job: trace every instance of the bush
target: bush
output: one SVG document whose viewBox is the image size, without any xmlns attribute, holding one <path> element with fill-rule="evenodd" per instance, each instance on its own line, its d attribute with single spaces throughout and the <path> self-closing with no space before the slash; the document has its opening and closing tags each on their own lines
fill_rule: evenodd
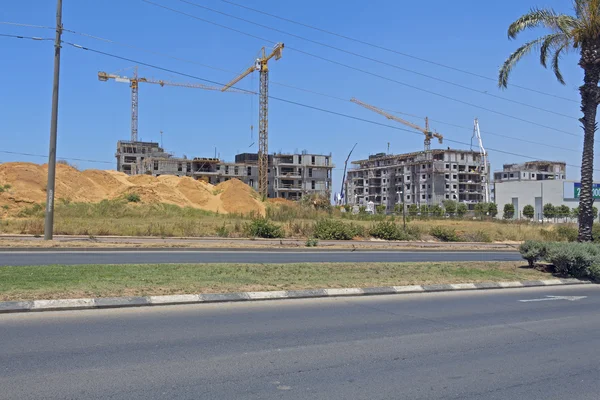
<svg viewBox="0 0 600 400">
<path fill-rule="evenodd" d="M 468 209 L 465 203 L 459 203 L 457 206 L 457 215 L 460 217 L 462 217 L 467 213 Z"/>
<path fill-rule="evenodd" d="M 139 194 L 135 193 L 131 193 L 126 196 L 126 200 L 129 202 L 132 202 L 137 203 L 141 201 L 141 198 Z"/>
<path fill-rule="evenodd" d="M 408 233 L 404 231 L 402 227 L 392 222 L 384 221 L 378 223 L 371 228 L 369 232 L 372 237 L 385 240 L 392 240 L 399 241 L 404 240 L 404 241 L 413 239 Z"/>
<path fill-rule="evenodd" d="M 593 242 L 600 242 L 600 224 L 593 224 L 592 231 Z"/>
<path fill-rule="evenodd" d="M 549 219 L 554 218 L 556 215 L 556 209 L 552 204 L 548 203 L 543 206 L 543 214 L 544 218 Z"/>
<path fill-rule="evenodd" d="M 448 215 L 453 215 L 456 213 L 457 209 L 457 201 L 447 200 L 443 202 L 443 205 L 445 209 L 446 213 L 450 214 Z"/>
<path fill-rule="evenodd" d="M 534 207 L 530 205 L 526 205 L 523 209 L 523 214 L 526 218 L 531 219 L 535 218 L 534 217 L 535 211 Z"/>
<path fill-rule="evenodd" d="M 565 205 L 561 205 L 555 209 L 556 213 L 556 217 L 565 218 L 570 217 L 571 213 L 571 209 L 567 206 Z"/>
<path fill-rule="evenodd" d="M 305 244 L 306 247 L 317 247 L 318 243 L 318 240 L 314 238 L 308 238 Z"/>
<path fill-rule="evenodd" d="M 364 236 L 364 229 L 361 227 L 351 223 L 349 225 L 338 220 L 326 219 L 319 219 L 315 225 L 314 230 L 314 237 L 321 240 L 351 240 L 355 237 Z"/>
<path fill-rule="evenodd" d="M 386 206 L 384 205 L 377 205 L 376 208 L 376 213 L 379 214 L 385 214 L 386 212 Z"/>
<path fill-rule="evenodd" d="M 559 240 L 563 240 L 569 242 L 576 242 L 578 238 L 578 229 L 574 227 L 567 225 L 557 225 L 556 228 L 556 233 L 559 239 Z"/>
<path fill-rule="evenodd" d="M 419 207 L 419 211 L 421 218 L 425 218 L 429 216 L 429 209 L 428 205 L 422 205 Z"/>
<path fill-rule="evenodd" d="M 444 209 L 438 205 L 433 205 L 435 206 L 430 207 L 430 212 L 433 216 L 438 217 L 442 217 L 444 214 Z"/>
<path fill-rule="evenodd" d="M 265 218 L 255 218 L 250 222 L 246 225 L 245 230 L 246 234 L 250 237 L 269 238 L 284 238 L 284 233 L 281 227 L 271 222 Z"/>
<path fill-rule="evenodd" d="M 455 229 L 446 227 L 439 226 L 431 227 L 430 233 L 432 236 L 444 242 L 457 242 L 461 241 L 461 240 L 457 233 Z"/>
<path fill-rule="evenodd" d="M 474 210 L 476 217 L 482 218 L 482 217 L 486 216 L 489 211 L 489 204 L 487 203 L 478 203 L 474 205 Z"/>
<path fill-rule="evenodd" d="M 535 263 L 545 258 L 547 251 L 547 245 L 545 242 L 533 241 L 526 241 L 520 245 L 519 250 L 523 258 L 528 261 L 529 267 L 534 267 Z"/>
<path fill-rule="evenodd" d="M 394 207 L 394 213 L 397 215 L 403 215 L 403 210 L 404 204 L 400 203 L 401 204 L 396 204 Z"/>
<path fill-rule="evenodd" d="M 417 205 L 415 204 L 411 204 L 408 208 L 408 212 L 411 217 L 416 217 L 418 214 L 419 210 Z"/>
<path fill-rule="evenodd" d="M 594 244 L 586 243 L 554 243 L 548 245 L 547 252 L 545 259 L 554 265 L 557 273 L 578 278 L 585 278 L 590 276 L 591 266 L 600 264 L 600 247 Z"/>
<path fill-rule="evenodd" d="M 460 241 L 470 242 L 474 242 L 491 243 L 492 241 L 491 237 L 485 232 L 481 230 L 477 230 L 479 231 L 471 232 L 465 232 L 459 235 L 460 239 Z"/>
<path fill-rule="evenodd" d="M 503 219 L 507 220 L 509 219 L 513 219 L 515 214 L 515 208 L 513 204 L 505 204 L 503 212 Z"/>
<path fill-rule="evenodd" d="M 493 203 L 488 203 L 488 208 L 489 216 L 493 218 L 495 218 L 496 217 L 498 213 L 498 209 L 497 204 Z"/>
<path fill-rule="evenodd" d="M 226 238 L 229 237 L 230 233 L 228 229 L 224 223 L 222 226 L 221 226 L 216 229 L 216 233 L 218 237 Z"/>
</svg>

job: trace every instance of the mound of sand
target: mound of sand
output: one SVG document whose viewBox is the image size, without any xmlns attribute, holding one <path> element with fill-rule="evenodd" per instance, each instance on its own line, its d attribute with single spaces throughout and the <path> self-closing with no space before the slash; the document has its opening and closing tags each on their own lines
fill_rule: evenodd
<svg viewBox="0 0 600 400">
<path fill-rule="evenodd" d="M 265 207 L 254 190 L 239 180 L 235 179 L 222 183 L 215 187 L 205 182 L 186 177 L 168 176 L 153 177 L 148 175 L 129 176 L 123 173 L 112 171 L 88 170 L 81 172 L 69 166 L 58 164 L 57 168 L 56 185 L 56 198 L 77 202 L 94 203 L 106 199 L 113 199 L 123 197 L 130 193 L 136 193 L 141 197 L 142 203 L 165 203 L 223 213 L 239 213 L 243 214 L 254 213 L 264 215 Z M 44 203 L 46 198 L 47 165 L 17 162 L 0 164 L 0 185 L 10 185 L 10 189 L 0 192 L 0 212 L 12 214 L 33 203 Z"/>
</svg>

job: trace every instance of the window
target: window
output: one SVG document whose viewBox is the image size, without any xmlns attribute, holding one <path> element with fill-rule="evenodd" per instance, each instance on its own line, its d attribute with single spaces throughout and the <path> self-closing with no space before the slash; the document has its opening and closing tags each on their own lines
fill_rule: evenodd
<svg viewBox="0 0 600 400">
<path fill-rule="evenodd" d="M 423 174 L 422 177 L 422 179 L 426 179 L 427 175 L 425 174 Z"/>
<path fill-rule="evenodd" d="M 250 176 L 251 176 L 251 171 L 252 171 L 251 167 L 247 167 L 247 175 Z"/>
<path fill-rule="evenodd" d="M 314 180 L 311 181 L 311 186 L 312 190 L 315 190 L 316 186 L 316 184 Z"/>
<path fill-rule="evenodd" d="M 270 167 L 268 170 L 268 174 L 272 173 L 271 172 Z"/>
<path fill-rule="evenodd" d="M 252 188 L 254 185 L 254 180 L 252 179 L 249 180 L 249 184 Z"/>
<path fill-rule="evenodd" d="M 424 190 L 426 189 L 426 185 L 424 183 L 421 188 Z"/>
<path fill-rule="evenodd" d="M 159 162 L 158 161 L 154 161 L 153 165 L 154 169 L 154 170 L 158 170 L 159 166 Z"/>
<path fill-rule="evenodd" d="M 429 193 L 428 198 L 431 199 L 432 197 L 431 193 L 430 195 Z"/>
<path fill-rule="evenodd" d="M 449 183 L 448 185 L 447 183 L 445 186 L 446 189 L 449 189 L 450 187 Z"/>
<path fill-rule="evenodd" d="M 455 164 L 453 165 L 452 166 L 453 169 L 457 169 L 457 165 Z"/>
<path fill-rule="evenodd" d="M 302 156 L 300 155 L 298 155 L 298 164 L 301 164 L 302 162 Z"/>
<path fill-rule="evenodd" d="M 422 195 L 422 200 L 425 200 L 426 198 L 425 194 Z"/>
<path fill-rule="evenodd" d="M 450 179 L 450 174 L 445 174 L 445 179 Z"/>
<path fill-rule="evenodd" d="M 229 166 L 225 166 L 225 174 L 229 174 Z"/>
<path fill-rule="evenodd" d="M 406 179 L 406 181 L 410 181 L 410 176 L 407 176 Z"/>
<path fill-rule="evenodd" d="M 312 165 L 315 165 L 316 161 L 316 157 L 314 155 L 313 157 L 312 155 L 311 160 Z"/>
<path fill-rule="evenodd" d="M 383 192 L 386 192 L 387 191 L 386 188 L 383 188 Z"/>
<path fill-rule="evenodd" d="M 461 160 L 464 160 L 465 158 L 465 157 L 464 153 L 461 153 Z"/>
<path fill-rule="evenodd" d="M 426 169 L 426 165 L 422 165 L 422 169 Z"/>
<path fill-rule="evenodd" d="M 453 186 L 453 189 L 456 189 L 457 187 L 457 186 L 455 183 Z"/>
<path fill-rule="evenodd" d="M 512 172 L 510 175 L 510 178 L 513 178 L 514 176 L 514 175 Z"/>
<path fill-rule="evenodd" d="M 178 163 L 178 172 L 182 172 L 183 170 L 183 168 L 182 163 Z"/>
<path fill-rule="evenodd" d="M 453 178 L 452 179 L 456 180 L 457 179 L 457 175 L 453 175 Z"/>
<path fill-rule="evenodd" d="M 445 196 L 446 199 L 449 199 L 450 197 L 447 193 Z"/>
<path fill-rule="evenodd" d="M 450 169 L 450 164 L 445 164 L 445 168 L 448 169 Z"/>
<path fill-rule="evenodd" d="M 406 199 L 409 200 L 410 200 L 410 195 L 406 195 Z"/>
<path fill-rule="evenodd" d="M 190 172 L 191 170 L 191 163 L 187 163 L 186 166 L 186 171 Z"/>
<path fill-rule="evenodd" d="M 387 197 L 383 197 L 383 201 L 386 201 L 387 199 Z"/>
<path fill-rule="evenodd" d="M 507 178 L 507 174 L 503 174 L 503 178 L 506 179 Z"/>
<path fill-rule="evenodd" d="M 238 175 L 239 171 L 238 167 L 236 167 L 238 166 L 234 167 L 234 175 Z"/>
</svg>

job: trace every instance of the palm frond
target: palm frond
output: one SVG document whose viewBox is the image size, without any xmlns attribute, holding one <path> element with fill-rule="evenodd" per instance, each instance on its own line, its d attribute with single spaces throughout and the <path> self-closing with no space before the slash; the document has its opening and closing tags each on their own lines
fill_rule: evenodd
<svg viewBox="0 0 600 400">
<path fill-rule="evenodd" d="M 502 88 L 506 88 L 508 84 L 508 78 L 513 68 L 520 59 L 524 56 L 528 54 L 533 50 L 536 49 L 546 40 L 547 36 L 533 40 L 529 42 L 518 48 L 515 52 L 511 54 L 500 69 L 499 74 L 498 86 Z"/>
<path fill-rule="evenodd" d="M 574 0 L 574 6 L 577 17 L 577 23 L 572 30 L 572 35 L 574 38 L 574 45 L 577 46 L 582 42 L 589 39 L 596 40 L 600 34 L 600 0 Z"/>
<path fill-rule="evenodd" d="M 547 67 L 547 62 L 548 56 L 552 49 L 558 48 L 564 45 L 569 43 L 569 39 L 567 35 L 561 32 L 558 33 L 550 34 L 542 38 L 543 42 L 540 48 L 540 63 L 545 67 Z"/>
<path fill-rule="evenodd" d="M 563 51 L 568 51 L 569 49 L 569 43 L 563 43 L 555 52 L 553 56 L 552 63 L 552 68 L 558 81 L 562 84 L 564 85 L 566 84 L 563 77 L 559 67 L 560 58 Z"/>
<path fill-rule="evenodd" d="M 530 12 L 522 16 L 509 26 L 508 33 L 509 38 L 514 39 L 523 30 L 542 26 L 550 29 L 554 31 L 561 30 L 560 28 L 564 22 L 561 19 L 562 15 L 557 14 L 553 9 L 544 9 L 532 8 Z"/>
</svg>

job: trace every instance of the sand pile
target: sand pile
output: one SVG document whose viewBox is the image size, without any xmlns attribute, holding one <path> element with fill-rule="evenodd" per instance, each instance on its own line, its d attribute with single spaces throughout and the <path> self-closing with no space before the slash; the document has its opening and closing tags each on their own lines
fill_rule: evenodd
<svg viewBox="0 0 600 400">
<path fill-rule="evenodd" d="M 180 206 L 197 208 L 220 213 L 256 213 L 264 215 L 265 207 L 254 190 L 239 180 L 234 179 L 215 186 L 188 177 L 162 176 L 156 178 L 148 175 L 128 176 L 120 172 L 112 171 L 88 170 L 81 172 L 69 166 L 57 164 L 56 198 L 77 202 L 95 203 L 105 199 L 121 198 L 130 193 L 137 193 L 141 198 L 142 203 L 166 203 Z M 0 164 L 0 185 L 10 185 L 10 189 L 0 192 L 0 214 L 14 214 L 24 207 L 37 203 L 43 203 L 46 199 L 46 186 L 47 166 L 21 162 Z"/>
</svg>

